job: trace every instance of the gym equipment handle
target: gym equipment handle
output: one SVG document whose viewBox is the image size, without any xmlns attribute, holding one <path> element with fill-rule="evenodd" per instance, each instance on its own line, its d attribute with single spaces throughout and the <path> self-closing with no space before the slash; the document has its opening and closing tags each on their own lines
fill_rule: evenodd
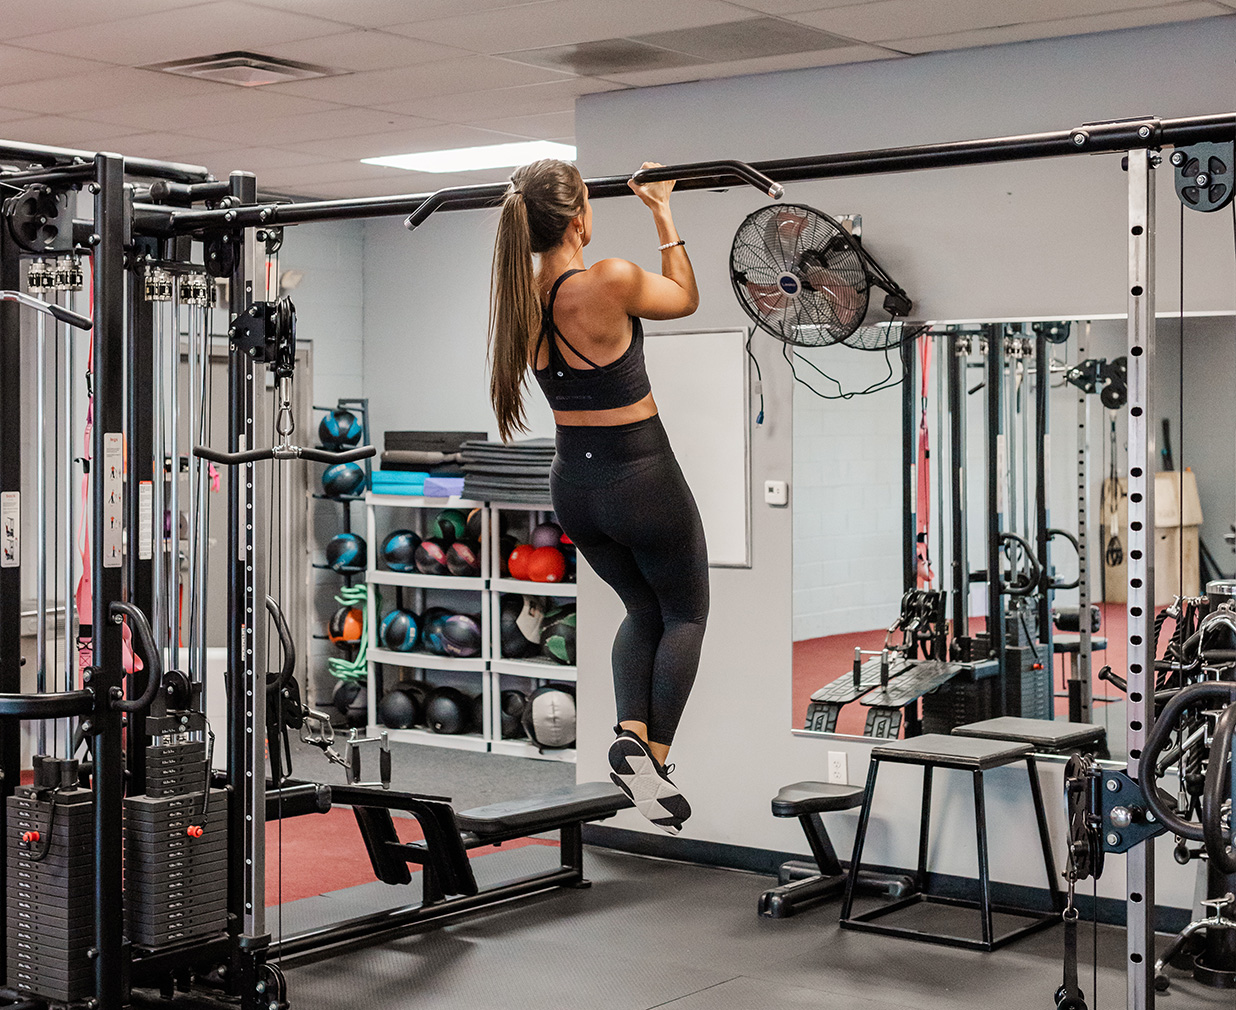
<svg viewBox="0 0 1236 1010">
<path fill-rule="evenodd" d="M 1065 529 L 1049 528 L 1046 535 L 1049 541 L 1058 536 L 1067 539 L 1072 545 L 1075 550 L 1080 562 L 1081 550 L 1079 539 Z M 1079 587 L 1081 574 L 1079 570 L 1078 577 L 1069 582 L 1062 582 L 1049 579 L 1047 589 L 1070 589 Z"/>
<path fill-rule="evenodd" d="M 145 710 L 150 706 L 161 687 L 163 676 L 161 657 L 153 637 L 147 618 L 141 609 L 130 603 L 115 600 L 110 606 L 109 612 L 113 618 L 128 617 L 141 645 L 147 669 L 147 680 L 145 689 L 139 698 L 128 700 L 116 696 L 112 701 L 112 708 L 118 711 L 130 713 Z"/>
<path fill-rule="evenodd" d="M 42 694 L 0 694 L 0 718 L 12 718 L 28 720 L 57 718 L 88 715 L 94 708 L 94 693 L 88 689 L 82 691 Z"/>
<path fill-rule="evenodd" d="M 1229 848 L 1229 840 L 1223 824 L 1223 809 L 1225 801 L 1231 797 L 1227 786 L 1230 780 L 1234 737 L 1236 733 L 1236 702 L 1226 708 L 1217 720 L 1210 752 L 1203 792 L 1202 825 L 1205 846 L 1212 868 L 1224 874 L 1236 874 L 1236 849 Z"/>
<path fill-rule="evenodd" d="M 43 313 L 49 314 L 58 320 L 67 324 L 87 331 L 93 329 L 93 323 L 90 318 L 75 312 L 67 308 L 18 291 L 6 290 L 0 290 L 0 301 L 14 301 Z"/>
<path fill-rule="evenodd" d="M 296 650 L 294 641 L 281 608 L 274 598 L 267 594 L 265 602 L 266 608 L 275 623 L 283 654 L 283 660 L 279 677 L 267 687 L 268 693 L 277 693 L 283 689 L 293 677 L 296 663 Z"/>
<path fill-rule="evenodd" d="M 1007 551 L 1008 545 L 1013 544 L 1020 548 L 1029 569 L 1028 578 L 1010 582 L 999 581 L 999 590 L 1003 595 L 1024 596 L 1031 594 L 1039 585 L 1041 578 L 1041 568 L 1032 548 L 1025 538 L 1009 531 L 1004 531 L 999 534 L 1000 545 Z"/>
<path fill-rule="evenodd" d="M 333 464 L 358 461 L 376 455 L 376 448 L 369 445 L 339 452 L 299 447 L 288 447 L 284 448 L 272 447 L 236 452 L 226 452 L 196 445 L 193 450 L 194 456 L 227 466 L 242 465 L 263 460 L 300 458 L 311 461 Z"/>
</svg>

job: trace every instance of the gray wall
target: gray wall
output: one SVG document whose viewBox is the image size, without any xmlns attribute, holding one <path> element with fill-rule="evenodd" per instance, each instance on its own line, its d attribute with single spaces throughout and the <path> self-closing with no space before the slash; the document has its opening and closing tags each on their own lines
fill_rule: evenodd
<svg viewBox="0 0 1236 1010">
<path fill-rule="evenodd" d="M 668 163 L 714 157 L 761 159 L 1063 128 L 1088 121 L 1147 113 L 1176 116 L 1229 111 L 1236 22 L 1221 20 L 892 61 L 588 96 L 577 104 L 580 169 L 592 176 L 631 171 L 647 158 Z M 786 197 L 837 214 L 862 213 L 866 239 L 888 269 L 911 291 L 924 318 L 1086 317 L 1125 310 L 1125 189 L 1118 157 L 1098 157 L 792 185 Z M 697 809 L 685 832 L 691 837 L 766 848 L 802 849 L 796 826 L 770 818 L 767 800 L 784 782 L 823 775 L 828 749 L 848 752 L 851 782 L 863 780 L 866 745 L 803 739 L 787 733 L 790 692 L 792 534 L 790 513 L 752 500 L 752 569 L 713 571 L 713 609 L 699 679 L 675 749 L 679 780 Z M 410 237 L 397 221 L 371 222 L 365 229 L 365 380 L 379 426 L 492 427 L 484 386 L 483 348 L 493 214 L 441 214 Z M 729 288 L 726 266 L 730 241 L 743 216 L 765 202 L 753 189 L 680 195 L 675 214 L 700 278 L 702 305 L 690 324 L 704 329 L 747 324 Z M 608 652 L 621 612 L 613 593 L 585 574 L 580 585 L 580 779 L 603 778 L 613 709 Z M 757 333 L 753 346 L 763 366 L 767 421 L 752 433 L 753 482 L 793 476 L 792 381 L 773 338 Z M 1189 218 L 1190 309 L 1231 310 L 1230 226 L 1221 216 Z M 997 877 L 1041 885 L 1023 841 L 1029 814 L 1022 780 L 1010 773 L 993 775 L 993 850 L 1011 855 Z M 598 202 L 590 261 L 615 254 L 657 268 L 656 239 L 646 211 L 632 200 Z M 891 775 L 876 810 L 871 857 L 882 862 L 911 860 L 914 820 L 894 812 L 916 800 L 917 779 Z M 935 841 L 942 871 L 972 874 L 972 840 L 965 788 L 940 782 Z M 826 404 L 821 425 L 847 453 L 867 404 Z M 1175 205 L 1167 172 L 1160 175 L 1160 264 L 1176 262 Z M 1161 859 L 1161 898 L 1188 905 L 1192 875 Z M 1164 266 L 1159 285 L 1160 307 L 1176 301 L 1174 270 Z M 1100 891 L 1122 895 L 1122 875 L 1113 868 Z M 644 831 L 644 821 L 627 813 L 614 823 Z M 848 843 L 852 820 L 836 829 L 839 846 Z M 548 416 L 536 413 L 535 432 L 548 431 Z M 890 393 L 878 406 L 896 411 Z"/>
</svg>

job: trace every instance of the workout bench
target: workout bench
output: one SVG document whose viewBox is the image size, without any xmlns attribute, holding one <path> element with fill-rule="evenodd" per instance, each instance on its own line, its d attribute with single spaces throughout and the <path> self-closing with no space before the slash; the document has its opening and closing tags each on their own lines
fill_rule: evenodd
<svg viewBox="0 0 1236 1010">
<path fill-rule="evenodd" d="M 590 887 L 583 875 L 582 824 L 608 818 L 632 804 L 625 794 L 609 783 L 582 783 L 536 797 L 498 803 L 457 813 L 447 798 L 394 791 L 368 786 L 330 786 L 331 803 L 352 808 L 377 879 L 394 886 L 412 883 L 411 863 L 421 866 L 421 902 L 361 916 L 289 937 L 271 946 L 277 956 L 288 956 L 440 919 L 550 889 Z M 560 832 L 560 866 L 482 890 L 478 885 L 468 855 L 468 850 L 554 831 Z M 397 836 L 392 811 L 409 812 L 422 828 L 423 839 L 406 843 Z"/>
</svg>

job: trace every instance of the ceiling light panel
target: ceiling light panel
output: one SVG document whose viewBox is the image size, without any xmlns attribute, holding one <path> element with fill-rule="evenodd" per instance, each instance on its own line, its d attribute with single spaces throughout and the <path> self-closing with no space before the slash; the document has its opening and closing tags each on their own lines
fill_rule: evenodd
<svg viewBox="0 0 1236 1010">
<path fill-rule="evenodd" d="M 423 152 L 384 157 L 362 159 L 363 164 L 378 165 L 420 172 L 437 173 L 465 172 L 518 166 L 549 157 L 572 162 L 576 156 L 576 147 L 547 141 L 530 141 L 488 146 Z"/>
</svg>

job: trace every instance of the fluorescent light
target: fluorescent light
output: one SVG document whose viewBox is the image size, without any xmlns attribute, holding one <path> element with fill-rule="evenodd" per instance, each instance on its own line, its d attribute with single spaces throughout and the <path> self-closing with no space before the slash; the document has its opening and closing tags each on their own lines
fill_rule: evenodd
<svg viewBox="0 0 1236 1010">
<path fill-rule="evenodd" d="M 575 146 L 546 141 L 530 141 L 504 144 L 406 154 L 362 159 L 362 163 L 430 173 L 448 173 L 518 166 L 541 159 L 551 158 L 573 162 L 577 153 Z"/>
</svg>

